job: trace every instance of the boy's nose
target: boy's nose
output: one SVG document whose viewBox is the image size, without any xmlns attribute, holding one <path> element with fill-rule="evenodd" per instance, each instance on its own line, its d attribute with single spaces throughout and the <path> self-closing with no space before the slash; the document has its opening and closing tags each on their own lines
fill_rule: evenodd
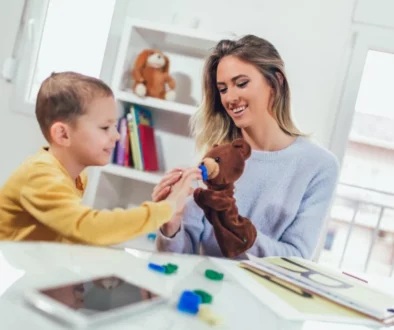
<svg viewBox="0 0 394 330">
<path fill-rule="evenodd" d="M 115 141 L 119 141 L 120 137 L 120 133 L 116 130 L 114 137 Z"/>
</svg>

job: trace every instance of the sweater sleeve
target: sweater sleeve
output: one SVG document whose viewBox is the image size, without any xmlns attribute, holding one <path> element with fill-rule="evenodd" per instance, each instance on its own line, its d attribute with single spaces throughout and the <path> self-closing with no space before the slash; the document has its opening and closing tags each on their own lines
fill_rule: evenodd
<svg viewBox="0 0 394 330">
<path fill-rule="evenodd" d="M 170 204 L 164 201 L 158 203 L 146 202 L 135 208 L 131 209 L 95 210 L 81 204 L 81 199 L 76 192 L 70 180 L 55 168 L 49 166 L 41 165 L 34 168 L 27 176 L 27 183 L 21 188 L 20 197 L 20 202 L 27 212 L 38 221 L 61 235 L 73 240 L 94 245 L 111 245 L 120 243 L 142 234 L 155 230 L 172 217 L 172 208 Z"/>
<path fill-rule="evenodd" d="M 159 228 L 156 243 L 157 250 L 163 252 L 181 253 L 190 254 L 198 254 L 201 240 L 205 227 L 203 219 L 203 212 L 194 201 L 193 197 L 189 196 L 187 201 L 183 215 L 180 230 L 171 238 L 165 236 Z"/>
<path fill-rule="evenodd" d="M 253 246 L 247 252 L 258 257 L 279 256 L 298 256 L 304 258 L 311 258 L 318 241 L 332 198 L 336 186 L 339 169 L 336 159 L 330 166 L 325 168 L 318 172 L 310 182 L 301 202 L 299 209 L 295 218 L 278 240 L 270 237 L 258 231 L 256 240 Z"/>
</svg>

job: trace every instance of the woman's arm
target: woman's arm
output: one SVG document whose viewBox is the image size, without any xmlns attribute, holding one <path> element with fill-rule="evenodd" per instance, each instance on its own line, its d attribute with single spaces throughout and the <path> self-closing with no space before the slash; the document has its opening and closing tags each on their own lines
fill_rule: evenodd
<svg viewBox="0 0 394 330">
<path fill-rule="evenodd" d="M 277 256 L 297 256 L 305 258 L 311 258 L 317 244 L 332 198 L 336 186 L 339 168 L 337 163 L 332 163 L 332 165 L 321 170 L 311 181 L 304 195 L 297 214 L 293 222 L 284 232 L 278 240 L 271 238 L 260 232 L 258 232 L 256 240 L 253 246 L 247 252 L 258 257 Z"/>
<path fill-rule="evenodd" d="M 204 231 L 203 215 L 203 211 L 198 207 L 194 201 L 193 196 L 189 196 L 184 210 L 182 215 L 182 219 L 179 230 L 176 232 L 174 236 L 170 237 L 165 236 L 161 229 L 158 230 L 156 245 L 158 251 L 163 252 L 183 253 L 192 254 L 198 254 L 202 235 Z"/>
</svg>

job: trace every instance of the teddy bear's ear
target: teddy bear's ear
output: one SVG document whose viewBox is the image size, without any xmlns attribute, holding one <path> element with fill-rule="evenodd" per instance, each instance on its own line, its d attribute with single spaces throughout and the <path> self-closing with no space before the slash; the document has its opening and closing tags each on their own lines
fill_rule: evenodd
<svg viewBox="0 0 394 330">
<path fill-rule="evenodd" d="M 245 160 L 249 158 L 251 154 L 251 148 L 249 144 L 242 138 L 237 138 L 232 142 L 232 146 L 235 148 L 239 149 Z"/>
<path fill-rule="evenodd" d="M 148 57 L 154 53 L 154 50 L 150 49 L 145 49 L 145 50 L 141 52 L 138 56 L 134 65 L 134 70 L 141 70 L 145 65 Z"/>
<path fill-rule="evenodd" d="M 166 55 L 162 54 L 163 55 L 165 60 L 165 64 L 162 69 L 162 70 L 164 73 L 168 73 L 169 71 L 169 59 Z"/>
</svg>

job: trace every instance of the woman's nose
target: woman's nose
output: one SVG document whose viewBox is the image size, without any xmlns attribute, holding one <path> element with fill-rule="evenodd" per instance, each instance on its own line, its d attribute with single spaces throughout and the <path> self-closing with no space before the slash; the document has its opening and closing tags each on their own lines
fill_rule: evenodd
<svg viewBox="0 0 394 330">
<path fill-rule="evenodd" d="M 234 91 L 232 90 L 234 89 L 229 89 L 227 95 L 227 101 L 230 106 L 235 105 L 238 103 L 238 96 L 236 92 Z"/>
</svg>

